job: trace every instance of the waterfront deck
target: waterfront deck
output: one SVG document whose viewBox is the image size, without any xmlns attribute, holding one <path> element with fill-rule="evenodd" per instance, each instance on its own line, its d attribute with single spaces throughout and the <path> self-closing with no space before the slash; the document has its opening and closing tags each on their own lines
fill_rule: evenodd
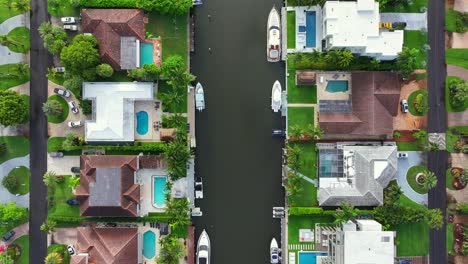
<svg viewBox="0 0 468 264">
<path fill-rule="evenodd" d="M 195 122 L 195 91 L 194 87 L 190 87 L 188 92 L 187 95 L 187 121 L 189 124 L 190 128 L 188 132 L 188 137 L 190 140 L 190 147 L 196 147 Z"/>
<path fill-rule="evenodd" d="M 186 263 L 189 264 L 194 264 L 195 262 L 195 230 L 194 226 L 188 226 L 188 236 L 186 240 L 187 254 L 186 259 Z"/>
</svg>

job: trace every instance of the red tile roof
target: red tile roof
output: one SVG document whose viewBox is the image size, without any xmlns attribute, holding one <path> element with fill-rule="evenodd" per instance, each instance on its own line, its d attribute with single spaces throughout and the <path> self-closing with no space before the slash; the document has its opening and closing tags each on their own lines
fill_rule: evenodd
<svg viewBox="0 0 468 264">
<path fill-rule="evenodd" d="M 319 123 L 321 128 L 328 134 L 346 134 L 369 135 L 391 135 L 393 131 L 393 117 L 396 116 L 399 108 L 400 86 L 400 80 L 398 74 L 390 72 L 354 72 L 352 75 L 351 98 L 352 96 L 352 112 L 343 113 L 341 112 L 321 112 L 319 116 Z"/>
<path fill-rule="evenodd" d="M 99 42 L 99 50 L 102 61 L 111 65 L 114 69 L 119 70 L 121 69 L 121 63 L 120 59 L 121 55 L 121 37 L 135 37 L 141 41 L 145 39 L 145 22 L 143 10 L 139 9 L 83 9 L 81 13 L 82 19 L 82 24 L 83 32 L 87 33 L 91 33 L 96 37 Z"/>
<path fill-rule="evenodd" d="M 76 249 L 78 253 L 89 253 L 89 263 L 108 264 L 138 263 L 138 228 L 109 228 L 87 227 L 77 227 L 77 240 Z"/>
</svg>

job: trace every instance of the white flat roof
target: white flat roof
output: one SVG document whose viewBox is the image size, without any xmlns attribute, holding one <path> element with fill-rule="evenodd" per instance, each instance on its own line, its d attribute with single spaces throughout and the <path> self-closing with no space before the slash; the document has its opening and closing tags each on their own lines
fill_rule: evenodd
<svg viewBox="0 0 468 264">
<path fill-rule="evenodd" d="M 127 142 L 134 141 L 135 124 L 134 101 L 143 100 L 153 100 L 154 93 L 153 90 L 153 83 L 145 82 L 85 82 L 83 85 L 83 99 L 88 99 L 93 101 L 93 120 L 87 120 L 85 123 L 85 141 L 104 141 Z"/>
<path fill-rule="evenodd" d="M 364 263 L 369 264 L 394 264 L 394 236 L 392 231 L 344 231 L 344 264 L 360 264 Z"/>
</svg>

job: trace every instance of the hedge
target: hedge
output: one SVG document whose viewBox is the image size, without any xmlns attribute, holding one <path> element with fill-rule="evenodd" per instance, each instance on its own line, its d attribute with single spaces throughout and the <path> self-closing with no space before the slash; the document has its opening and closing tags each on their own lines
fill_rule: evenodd
<svg viewBox="0 0 468 264">
<path fill-rule="evenodd" d="M 138 1 L 134 0 L 80 0 L 80 6 L 83 7 L 92 7 L 97 8 L 95 7 L 107 8 L 111 8 L 109 7 L 116 8 L 137 8 L 136 2 Z"/>
<path fill-rule="evenodd" d="M 72 146 L 65 152 L 62 146 L 65 139 L 64 137 L 51 137 L 48 141 L 48 152 L 57 152 L 61 151 L 67 153 L 79 150 L 86 149 L 102 149 L 108 151 L 117 151 L 140 152 L 149 152 L 153 154 L 159 154 L 164 152 L 164 148 L 165 142 L 135 142 L 134 145 L 90 145 Z"/>
<path fill-rule="evenodd" d="M 152 214 L 148 216 L 140 217 L 80 217 L 58 216 L 49 216 L 48 219 L 50 221 L 55 221 L 59 224 L 78 224 L 84 222 L 133 222 L 137 223 L 144 222 L 169 222 L 170 218 L 166 213 L 159 213 L 157 214 Z"/>
<path fill-rule="evenodd" d="M 290 207 L 288 211 L 289 216 L 290 215 L 333 215 L 337 212 L 334 210 L 323 210 L 322 208 L 318 207 Z M 373 210 L 365 210 L 357 209 L 358 214 L 373 214 Z"/>
</svg>

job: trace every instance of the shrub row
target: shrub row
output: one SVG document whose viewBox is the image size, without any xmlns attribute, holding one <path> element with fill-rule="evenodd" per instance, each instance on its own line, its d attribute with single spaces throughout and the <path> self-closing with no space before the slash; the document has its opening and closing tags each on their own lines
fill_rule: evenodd
<svg viewBox="0 0 468 264">
<path fill-rule="evenodd" d="M 80 0 L 80 6 L 83 7 L 100 7 L 105 8 L 109 7 L 118 8 L 135 8 L 137 7 L 136 2 L 138 1 L 132 0 Z"/>
<path fill-rule="evenodd" d="M 318 207 L 290 207 L 288 211 L 289 216 L 290 215 L 333 215 L 337 212 L 334 210 L 323 210 L 322 208 Z M 373 210 L 364 210 L 358 209 L 358 214 L 373 214 Z"/>
<path fill-rule="evenodd" d="M 148 216 L 140 217 L 81 217 L 59 216 L 49 216 L 48 218 L 49 222 L 51 220 L 56 221 L 56 222 L 61 225 L 79 224 L 83 222 L 127 222 L 131 223 L 152 222 L 168 222 L 170 218 L 166 213 L 160 213 L 154 214 Z"/>
<path fill-rule="evenodd" d="M 165 142 L 136 142 L 132 145 L 128 144 L 129 145 L 88 145 L 72 146 L 65 152 L 63 148 L 63 143 L 66 139 L 62 137 L 53 137 L 48 139 L 48 152 L 55 152 L 62 151 L 66 153 L 84 149 L 101 149 L 109 151 L 120 151 L 139 152 L 143 152 L 155 154 L 160 154 L 164 152 L 164 148 Z"/>
</svg>

